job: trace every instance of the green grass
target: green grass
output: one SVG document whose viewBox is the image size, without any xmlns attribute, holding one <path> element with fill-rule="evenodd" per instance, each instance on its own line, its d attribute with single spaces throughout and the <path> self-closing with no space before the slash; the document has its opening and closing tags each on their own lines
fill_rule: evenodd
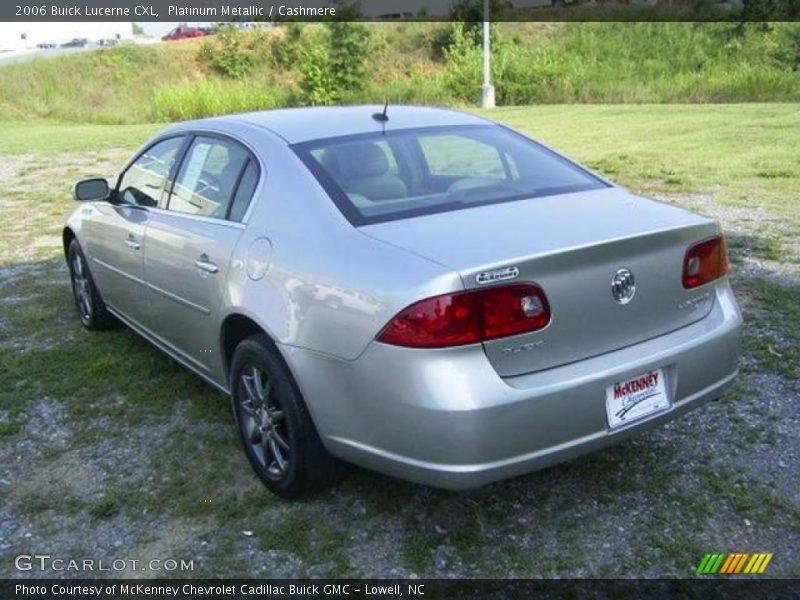
<svg viewBox="0 0 800 600">
<path fill-rule="evenodd" d="M 800 104 L 750 104 L 745 105 L 681 106 L 551 106 L 503 108 L 481 113 L 488 117 L 506 123 L 558 148 L 624 185 L 634 186 L 639 191 L 656 194 L 714 194 L 716 199 L 729 204 L 782 210 L 797 210 L 800 199 L 800 157 L 795 148 L 800 130 Z M 105 126 L 15 122 L 4 124 L 0 132 L 0 153 L 50 155 L 71 152 L 99 151 L 121 148 L 131 151 L 159 129 L 158 125 Z M 763 177 L 765 171 L 782 173 L 782 177 Z"/>
<path fill-rule="evenodd" d="M 108 495 L 90 506 L 88 511 L 91 516 L 97 519 L 103 519 L 111 517 L 118 513 L 120 501 L 124 502 L 124 499 L 117 498 L 115 495 Z"/>
<path fill-rule="evenodd" d="M 478 113 L 514 127 L 582 161 L 610 178 L 639 192 L 660 195 L 708 194 L 724 204 L 770 209 L 782 214 L 797 214 L 800 206 L 800 156 L 795 148 L 800 135 L 800 104 L 768 104 L 676 105 L 628 105 L 507 107 Z M 8 122 L 0 128 L 0 153 L 50 156 L 62 153 L 115 150 L 131 152 L 160 128 L 151 124 L 115 126 L 54 124 L 43 122 Z M 780 240 L 770 240 L 765 250 L 771 258 L 780 256 Z M 781 173 L 780 177 L 765 177 L 764 173 Z"/>
<path fill-rule="evenodd" d="M 4 422 L 0 424 L 0 437 L 5 436 L 11 436 L 16 434 L 20 431 L 21 427 L 20 423 L 16 422 Z"/>
<path fill-rule="evenodd" d="M 800 137 L 800 104 L 727 104 L 719 105 L 555 106 L 512 107 L 480 112 L 484 116 L 506 123 L 578 159 L 619 183 L 640 192 L 659 195 L 712 194 L 716 201 L 731 205 L 770 209 L 782 214 L 797 215 L 800 210 L 800 155 L 797 151 L 797 142 Z M 765 171 L 782 173 L 782 177 L 763 177 Z"/>
<path fill-rule="evenodd" d="M 82 123 L 131 123 L 152 121 L 152 94 L 157 85 L 178 82 L 196 71 L 195 52 L 191 45 L 176 44 L 169 46 L 147 46 L 123 45 L 115 48 L 40 59 L 4 66 L 0 70 L 0 119 L 39 118 L 56 119 Z"/>
<path fill-rule="evenodd" d="M 743 348 L 756 361 L 749 368 L 757 372 L 768 372 L 777 373 L 792 379 L 800 377 L 800 285 L 786 285 L 764 280 L 758 280 L 747 286 L 746 290 L 754 308 L 750 324 L 761 331 L 761 336 L 747 336 L 743 341 Z"/>
<path fill-rule="evenodd" d="M 44 157 L 66 153 L 101 152 L 118 148 L 122 148 L 131 153 L 150 136 L 164 126 L 147 124 L 110 126 L 93 124 L 61 124 L 57 122 L 41 120 L 33 121 L 13 121 L 0 123 L 0 154 L 14 155 L 23 154 L 36 154 Z M 4 186 L 14 183 L 3 181 Z"/>
<path fill-rule="evenodd" d="M 561 34 L 536 44 L 528 44 L 524 37 L 505 38 L 495 45 L 493 71 L 498 102 L 507 105 L 541 103 L 638 103 L 764 101 L 797 100 L 800 75 L 794 69 L 797 60 L 796 35 L 799 30 L 794 24 L 778 25 L 769 33 L 754 27 L 739 28 L 729 23 L 702 24 L 686 23 L 574 23 L 564 27 Z M 457 46 L 443 79 L 461 101 L 471 101 L 482 80 L 481 49 L 473 45 Z"/>
<path fill-rule="evenodd" d="M 498 23 L 494 57 L 494 77 L 499 103 L 509 105 L 564 103 L 675 103 L 800 101 L 800 23 L 776 23 L 765 29 L 755 24 L 743 27 L 730 23 L 633 23 Z M 0 121 L 47 119 L 78 123 L 131 124 L 199 117 L 297 103 L 303 53 L 313 42 L 315 26 L 308 26 L 297 41 L 288 41 L 282 29 L 256 31 L 242 35 L 240 50 L 250 68 L 241 80 L 231 79 L 214 66 L 221 53 L 219 40 L 143 46 L 130 45 L 0 66 Z M 455 104 L 474 105 L 482 78 L 481 48 L 470 44 L 444 54 L 443 43 L 452 35 L 449 24 L 424 23 L 392 24 L 372 23 L 366 75 L 358 89 L 341 93 L 344 103 L 373 102 Z M 783 177 L 787 171 L 767 167 L 760 171 L 767 177 Z"/>
<path fill-rule="evenodd" d="M 425 571 L 430 567 L 431 561 L 431 555 L 440 541 L 440 537 L 429 532 L 417 531 L 410 531 L 407 536 L 402 547 L 402 553 L 405 563 L 410 567 L 412 571 L 418 574 Z"/>
<path fill-rule="evenodd" d="M 267 87 L 254 82 L 242 81 L 224 81 L 217 79 L 205 79 L 189 83 L 160 86 L 154 93 L 153 108 L 155 118 L 160 121 L 180 121 L 231 113 L 246 112 L 269 109 L 282 105 L 284 101 Z"/>
</svg>

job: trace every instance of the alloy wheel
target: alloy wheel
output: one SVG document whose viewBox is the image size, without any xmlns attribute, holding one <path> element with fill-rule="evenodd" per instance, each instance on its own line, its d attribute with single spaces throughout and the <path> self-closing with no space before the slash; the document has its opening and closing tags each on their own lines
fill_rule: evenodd
<svg viewBox="0 0 800 600">
<path fill-rule="evenodd" d="M 250 364 L 243 369 L 240 376 L 238 393 L 243 436 L 251 451 L 270 478 L 277 480 L 284 478 L 288 471 L 291 459 L 291 451 L 285 413 L 266 373 L 258 365 Z"/>
<path fill-rule="evenodd" d="M 92 302 L 90 284 L 87 273 L 85 271 L 83 261 L 79 253 L 73 253 L 71 265 L 71 273 L 73 293 L 79 313 L 80 318 L 85 322 L 90 322 L 92 315 Z"/>
</svg>

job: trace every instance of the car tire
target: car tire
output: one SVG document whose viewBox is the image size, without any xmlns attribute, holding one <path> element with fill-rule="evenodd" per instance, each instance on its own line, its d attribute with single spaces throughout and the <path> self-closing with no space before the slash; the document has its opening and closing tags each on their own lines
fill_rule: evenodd
<svg viewBox="0 0 800 600">
<path fill-rule="evenodd" d="M 328 453 L 324 447 L 300 393 L 287 367 L 265 334 L 248 337 L 237 346 L 232 359 L 230 386 L 233 411 L 242 446 L 253 469 L 266 487 L 281 498 L 295 498 L 319 491 L 337 482 L 344 472 L 344 465 Z"/>
<path fill-rule="evenodd" d="M 108 311 L 94 282 L 87 262 L 77 239 L 73 239 L 69 244 L 67 253 L 73 297 L 80 321 L 87 330 L 103 330 L 115 327 L 120 324 L 113 315 Z"/>
</svg>

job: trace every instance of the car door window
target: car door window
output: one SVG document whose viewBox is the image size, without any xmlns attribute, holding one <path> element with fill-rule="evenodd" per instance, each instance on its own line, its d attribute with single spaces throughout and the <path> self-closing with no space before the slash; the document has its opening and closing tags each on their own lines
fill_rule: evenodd
<svg viewBox="0 0 800 600">
<path fill-rule="evenodd" d="M 237 143 L 220 139 L 200 136 L 195 138 L 182 163 L 169 200 L 168 210 L 208 217 L 225 218 L 236 187 L 249 160 L 248 152 Z"/>
<path fill-rule="evenodd" d="M 242 221 L 252 199 L 258 180 L 258 169 L 254 162 L 250 160 L 247 165 L 238 185 L 231 205 L 228 218 L 232 221 L 240 222 Z"/>
<path fill-rule="evenodd" d="M 119 183 L 117 197 L 121 203 L 138 206 L 156 207 L 167 179 L 185 139 L 181 136 L 167 139 L 157 143 L 141 154 L 122 176 Z"/>
</svg>

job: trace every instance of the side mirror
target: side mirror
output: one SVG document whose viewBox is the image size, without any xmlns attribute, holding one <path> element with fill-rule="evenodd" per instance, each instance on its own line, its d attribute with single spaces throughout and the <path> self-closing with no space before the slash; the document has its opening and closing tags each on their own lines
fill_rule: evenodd
<svg viewBox="0 0 800 600">
<path fill-rule="evenodd" d="M 74 192 L 74 198 L 78 201 L 100 201 L 108 199 L 110 195 L 110 188 L 107 180 L 100 178 L 81 180 L 75 185 Z"/>
</svg>

